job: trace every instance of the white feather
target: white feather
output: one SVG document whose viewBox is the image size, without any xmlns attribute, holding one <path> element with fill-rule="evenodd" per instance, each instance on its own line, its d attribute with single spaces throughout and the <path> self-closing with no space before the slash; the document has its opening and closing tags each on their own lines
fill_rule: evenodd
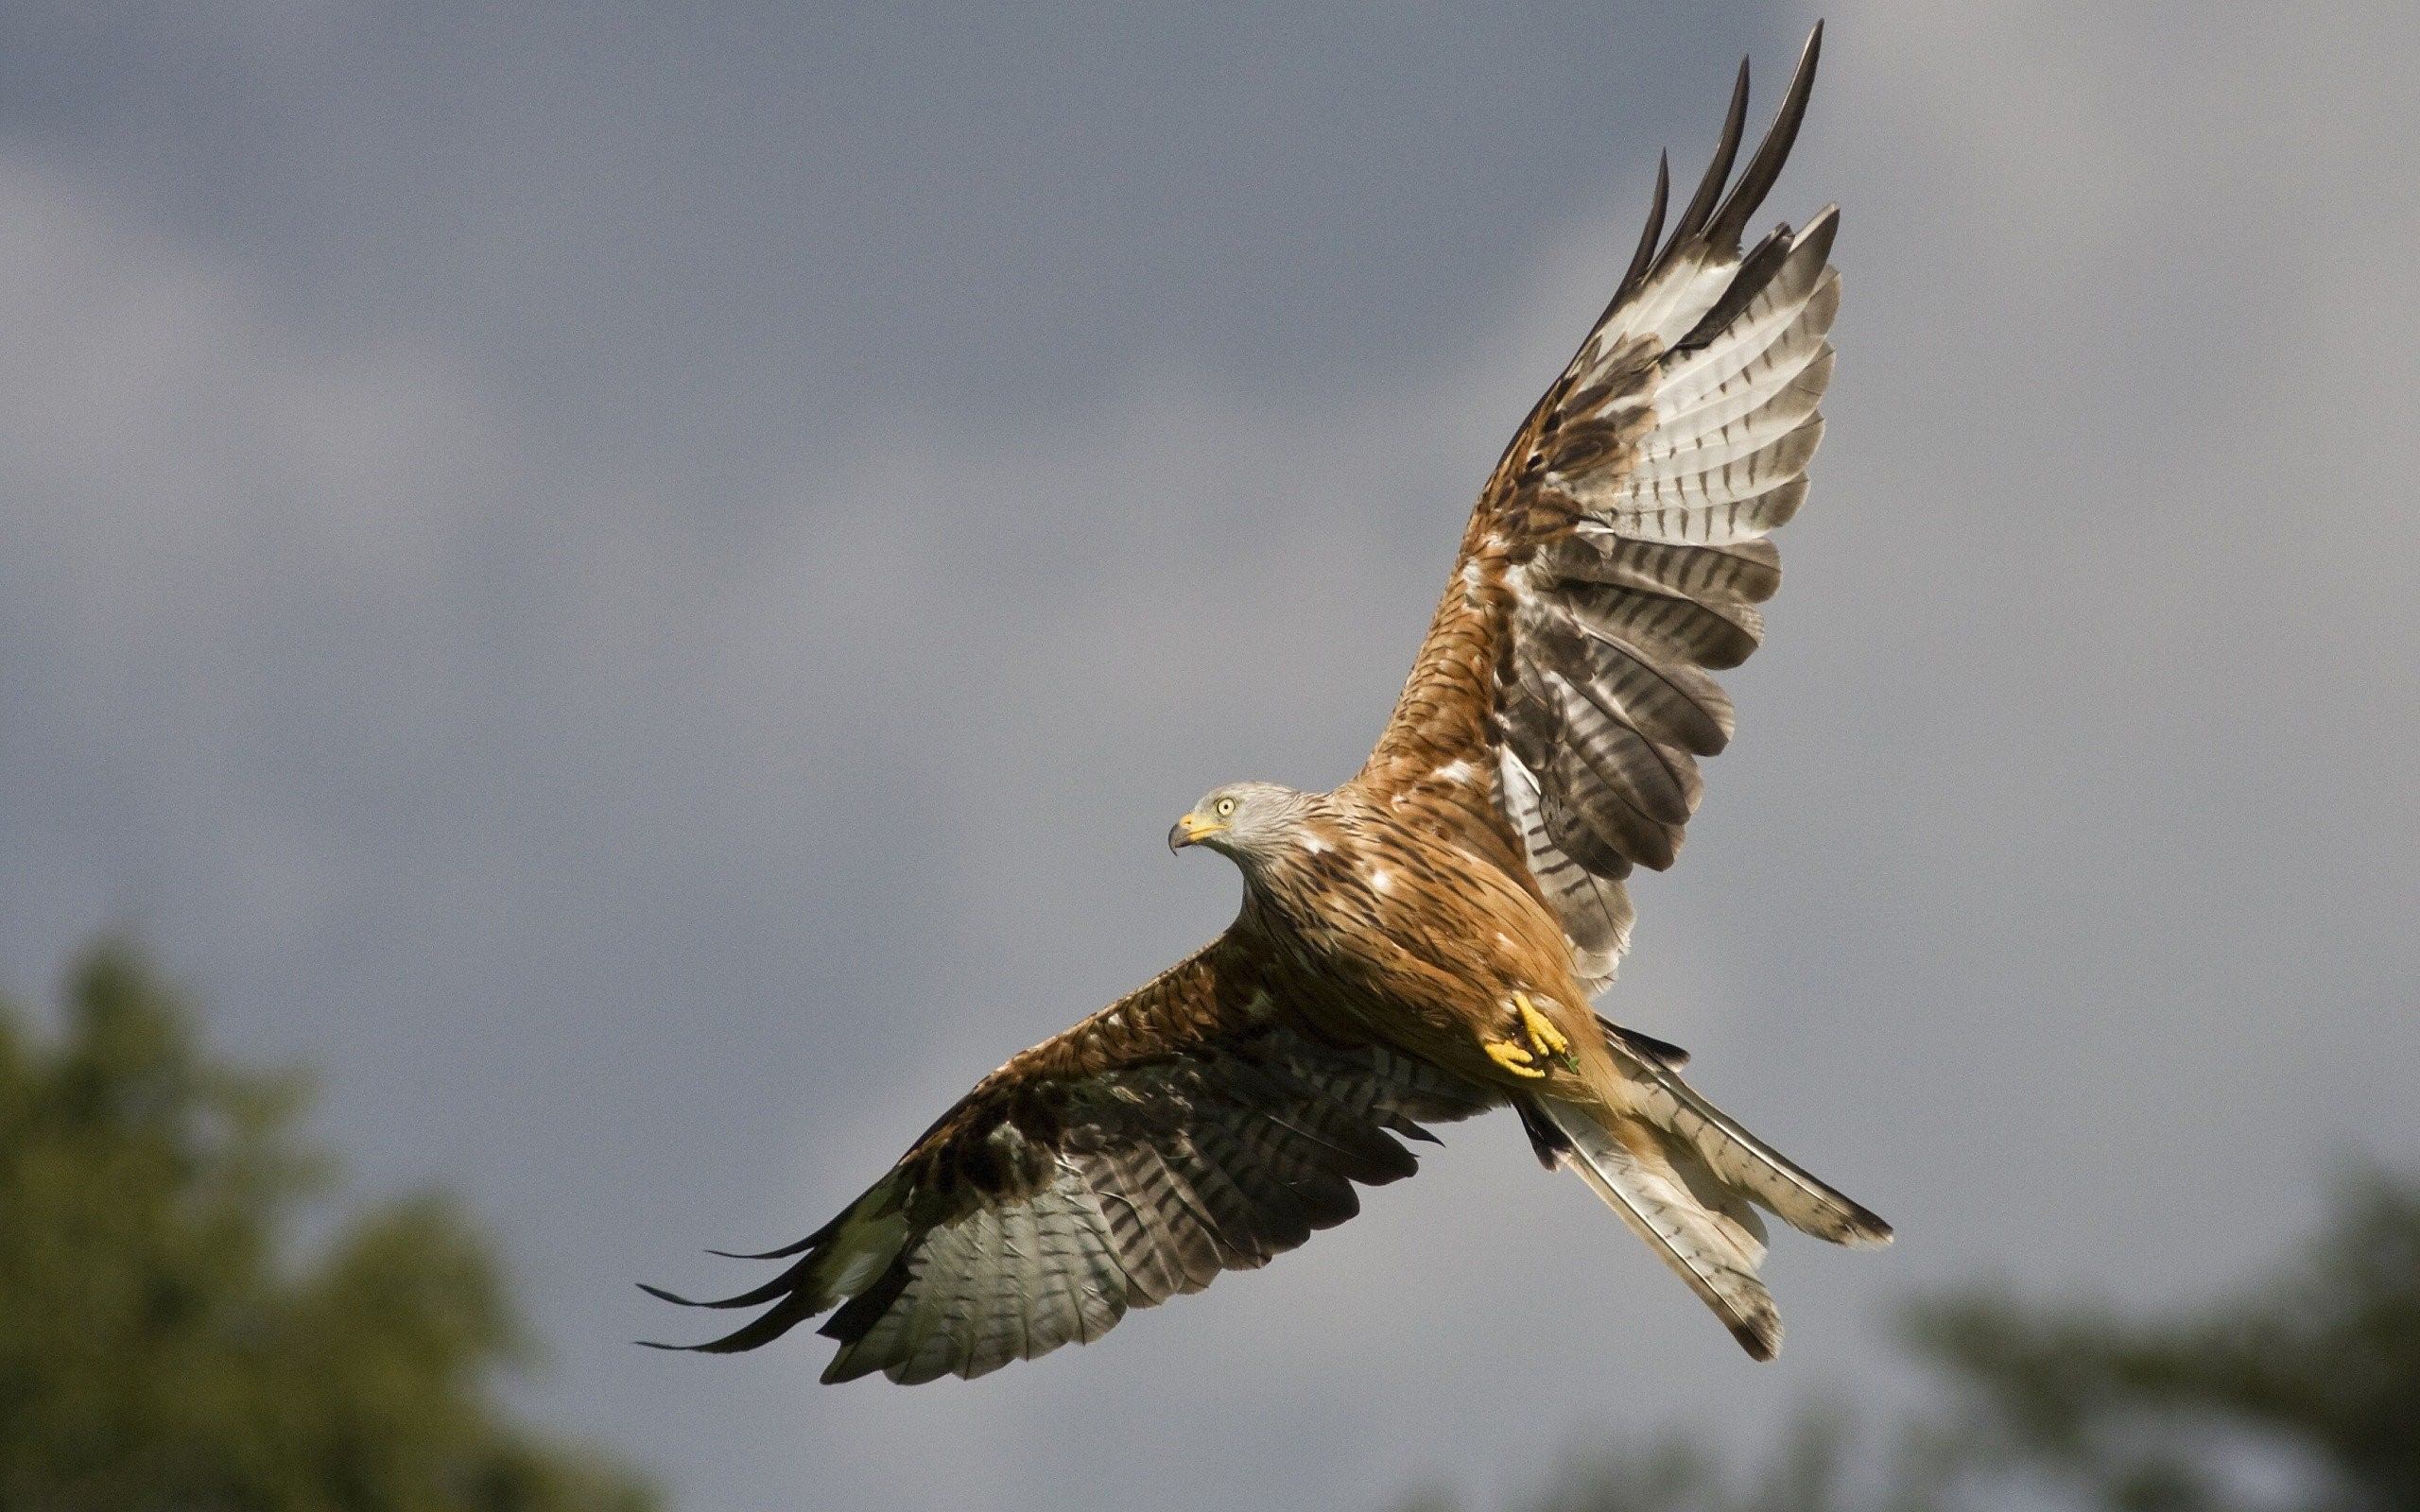
<svg viewBox="0 0 2420 1512">
<path fill-rule="evenodd" d="M 1772 1297 L 1755 1274 L 1762 1246 L 1753 1256 L 1741 1243 L 1737 1228 L 1697 1200 L 1669 1165 L 1636 1154 L 1622 1143 L 1589 1111 L 1571 1104 L 1542 1100 L 1538 1105 L 1572 1145 L 1567 1162 L 1676 1274 L 1680 1275 L 1754 1356 L 1768 1360 L 1780 1349 L 1781 1324 Z"/>
</svg>

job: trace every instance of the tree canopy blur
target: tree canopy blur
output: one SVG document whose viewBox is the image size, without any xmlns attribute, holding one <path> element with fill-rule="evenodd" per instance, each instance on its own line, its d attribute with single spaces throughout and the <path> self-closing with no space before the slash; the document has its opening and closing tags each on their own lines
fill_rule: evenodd
<svg viewBox="0 0 2420 1512">
<path fill-rule="evenodd" d="M 519 1423 L 496 1400 L 503 1371 L 528 1357 L 487 1242 L 447 1203 L 431 1197 L 331 1213 L 329 1162 L 297 1134 L 304 1090 L 297 1076 L 233 1066 L 205 1053 L 185 1005 L 130 949 L 112 944 L 90 953 L 70 975 L 56 1035 L 43 1035 L 25 1007 L 0 998 L 0 1507 L 77 1512 L 648 1512 L 656 1498 L 624 1468 Z M 1876 1439 L 1840 1416 L 1811 1415 L 1763 1466 L 1725 1470 L 1715 1452 L 1684 1436 L 1572 1463 L 1527 1503 L 1530 1512 L 1954 1512 L 2015 1505 L 2095 1512 L 2420 1512 L 2420 1183 L 2373 1172 L 2344 1181 L 2330 1218 L 2296 1256 L 2241 1293 L 2187 1311 L 2141 1316 L 2102 1303 L 2043 1304 L 1987 1291 L 1938 1298 L 1910 1314 L 1910 1348 L 1943 1382 L 1937 1408 Z"/>
<path fill-rule="evenodd" d="M 2020 1473 L 2087 1505 L 2157 1512 L 2251 1512 L 2255 1508 L 2420 1509 L 2420 1185 L 2372 1173 L 2344 1181 L 2326 1228 L 2271 1279 L 2235 1297 L 2177 1315 L 2137 1319 L 2102 1305 L 2029 1307 L 2001 1297 L 1975 1296 L 1940 1301 L 1915 1312 L 1913 1336 L 1921 1349 L 1961 1387 L 1965 1410 L 1939 1432 L 1971 1444 L 1969 1474 L 1990 1480 Z"/>
<path fill-rule="evenodd" d="M 1946 1512 L 2011 1506 L 2156 1512 L 2405 1512 L 2420 1509 L 2420 1184 L 2374 1172 L 2347 1178 L 2322 1230 L 2263 1282 L 2191 1311 L 2141 1317 L 2101 1303 L 2036 1304 L 1989 1291 L 1939 1298 L 1911 1311 L 1908 1337 L 1919 1359 L 1943 1379 L 1942 1407 L 1886 1442 L 1866 1443 L 1838 1416 L 1811 1416 L 1768 1465 L 1745 1474 L 1723 1474 L 1713 1454 L 1685 1436 L 1571 1463 L 1529 1505 L 1536 1512 Z M 1452 1506 L 1451 1496 L 1431 1496 L 1413 1506 Z"/>
<path fill-rule="evenodd" d="M 327 1162 L 297 1138 L 301 1081 L 225 1064 L 204 1052 L 184 1005 L 129 948 L 112 945 L 91 952 L 71 974 L 57 1037 L 42 1036 L 24 1006 L 0 999 L 0 1507 L 85 1512 L 641 1512 L 655 1500 L 628 1471 L 516 1423 L 495 1400 L 499 1372 L 527 1354 L 486 1240 L 444 1201 L 424 1197 L 335 1217 L 306 1254 L 295 1230 L 330 1184 Z"/>
</svg>

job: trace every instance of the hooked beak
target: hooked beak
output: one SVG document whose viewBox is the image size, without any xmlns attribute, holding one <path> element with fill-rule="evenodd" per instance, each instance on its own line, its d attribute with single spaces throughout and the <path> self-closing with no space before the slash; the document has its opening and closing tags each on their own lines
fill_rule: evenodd
<svg viewBox="0 0 2420 1512">
<path fill-rule="evenodd" d="M 1189 813 L 1182 817 L 1169 832 L 1168 844 L 1171 853 L 1200 842 L 1208 835 L 1224 832 L 1229 827 L 1202 817 L 1199 815 Z"/>
</svg>

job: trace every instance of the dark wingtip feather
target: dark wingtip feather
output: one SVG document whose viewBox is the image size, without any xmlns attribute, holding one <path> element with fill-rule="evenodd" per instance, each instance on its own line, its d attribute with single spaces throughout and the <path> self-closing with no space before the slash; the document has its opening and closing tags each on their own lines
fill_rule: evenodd
<svg viewBox="0 0 2420 1512">
<path fill-rule="evenodd" d="M 700 1344 L 675 1347 L 693 1352 L 717 1353 L 741 1352 L 754 1349 L 785 1334 L 812 1314 L 811 1305 L 799 1294 L 795 1294 L 729 1334 Z"/>
<path fill-rule="evenodd" d="M 747 1292 L 720 1298 L 692 1298 L 644 1283 L 639 1283 L 640 1289 L 660 1299 L 685 1307 L 719 1310 L 761 1305 L 786 1295 L 795 1289 L 795 1278 L 786 1276 Z"/>
<path fill-rule="evenodd" d="M 1764 239 L 1740 261 L 1723 296 L 1711 306 L 1698 323 L 1673 345 L 1676 352 L 1695 351 L 1719 336 L 1756 297 L 1797 247 L 1785 227 Z"/>
<path fill-rule="evenodd" d="M 691 1307 L 710 1305 L 648 1283 L 635 1283 L 639 1290 L 653 1297 L 681 1306 Z"/>
<path fill-rule="evenodd" d="M 758 1261 L 785 1259 L 801 1254 L 830 1237 L 838 1228 L 837 1220 L 814 1232 L 786 1246 L 762 1252 L 734 1252 L 709 1248 L 704 1252 L 720 1258 L 748 1261 Z"/>
<path fill-rule="evenodd" d="M 1668 206 L 1670 181 L 1668 152 L 1659 152 L 1657 175 L 1650 211 L 1631 264 L 1617 285 L 1616 293 L 1608 307 L 1607 316 L 1638 286 L 1653 264 L 1661 236 Z"/>
<path fill-rule="evenodd" d="M 1715 207 L 1728 179 L 1742 137 L 1749 94 L 1750 69 L 1748 60 L 1742 58 L 1718 147 L 1687 207 L 1672 230 L 1669 247 L 1678 247 L 1686 243 L 1702 230 Z"/>
<path fill-rule="evenodd" d="M 1708 241 L 1725 248 L 1737 247 L 1749 217 L 1754 214 L 1777 178 L 1799 131 L 1810 96 L 1821 51 L 1823 26 L 1821 22 L 1811 30 L 1772 126 L 1706 228 Z"/>
</svg>

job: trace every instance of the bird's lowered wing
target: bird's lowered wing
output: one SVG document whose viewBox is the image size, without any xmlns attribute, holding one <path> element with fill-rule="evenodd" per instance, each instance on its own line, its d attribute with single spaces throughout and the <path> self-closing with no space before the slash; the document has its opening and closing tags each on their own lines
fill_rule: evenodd
<svg viewBox="0 0 2420 1512">
<path fill-rule="evenodd" d="M 827 1311 L 821 1332 L 839 1342 L 826 1382 L 881 1372 L 900 1383 L 978 1374 L 1106 1332 L 1127 1311 L 1203 1287 L 1222 1269 L 1255 1267 L 1359 1211 L 1354 1183 L 1381 1184 L 1412 1174 L 1417 1161 L 1397 1137 L 1426 1138 L 1420 1123 L 1463 1118 L 1495 1104 L 1495 1092 L 1374 1045 L 1336 1044 L 1310 1032 L 1297 1013 L 1285 971 L 1232 932 L 1105 1010 L 1011 1059 L 944 1114 L 884 1177 L 825 1227 L 787 1248 L 753 1258 L 791 1260 L 783 1273 L 750 1292 L 703 1305 L 765 1309 L 740 1330 L 697 1348 L 717 1353 L 752 1349 Z"/>
<path fill-rule="evenodd" d="M 1827 261 L 1837 216 L 1828 207 L 1799 232 L 1781 227 L 1743 252 L 1741 234 L 1776 178 L 1803 119 L 1820 46 L 1820 25 L 1810 38 L 1772 128 L 1734 181 L 1748 92 L 1744 62 L 1718 151 L 1695 195 L 1660 244 L 1668 178 L 1660 169 L 1652 211 L 1630 270 L 1572 361 L 1525 420 L 1479 496 L 1447 592 L 1391 722 L 1358 781 L 1409 818 L 1513 850 L 1562 920 L 1584 982 L 1601 987 L 1626 946 L 1633 913 L 1623 881 L 1634 866 L 1668 867 L 1702 793 L 1696 759 L 1720 751 L 1733 731 L 1733 706 L 1709 673 L 1742 662 L 1762 636 L 1758 605 L 1779 585 L 1778 556 L 1767 537 L 1799 507 L 1823 423 L 1816 410 L 1831 375 L 1839 279 Z"/>
</svg>

